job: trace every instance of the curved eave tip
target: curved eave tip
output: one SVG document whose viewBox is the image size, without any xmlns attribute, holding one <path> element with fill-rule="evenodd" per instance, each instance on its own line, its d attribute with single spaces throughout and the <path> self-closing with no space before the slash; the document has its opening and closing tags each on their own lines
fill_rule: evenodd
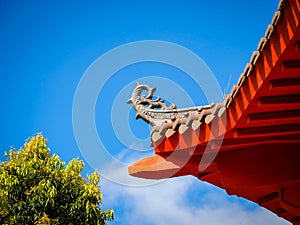
<svg viewBox="0 0 300 225">
<path fill-rule="evenodd" d="M 169 178 L 175 176 L 176 172 L 177 174 L 181 168 L 172 162 L 166 160 L 162 157 L 158 155 L 154 155 L 156 156 L 149 157 L 141 160 L 128 167 L 128 171 L 131 176 L 148 179 L 160 179 Z"/>
</svg>

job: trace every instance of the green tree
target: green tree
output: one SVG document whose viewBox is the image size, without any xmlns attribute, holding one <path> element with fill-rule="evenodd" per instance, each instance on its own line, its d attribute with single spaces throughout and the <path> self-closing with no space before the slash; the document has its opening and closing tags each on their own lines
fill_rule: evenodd
<svg viewBox="0 0 300 225">
<path fill-rule="evenodd" d="M 6 155 L 8 161 L 0 163 L 0 223 L 9 225 L 16 224 L 97 224 L 101 225 L 113 220 L 113 210 L 101 210 L 100 206 L 102 203 L 102 193 L 99 187 L 100 176 L 96 171 L 86 179 L 80 174 L 84 166 L 83 161 L 76 159 L 71 160 L 68 165 L 61 161 L 58 155 L 55 154 L 51 155 L 46 145 L 46 140 L 40 133 L 25 143 L 24 147 L 17 151 L 12 148 Z"/>
</svg>

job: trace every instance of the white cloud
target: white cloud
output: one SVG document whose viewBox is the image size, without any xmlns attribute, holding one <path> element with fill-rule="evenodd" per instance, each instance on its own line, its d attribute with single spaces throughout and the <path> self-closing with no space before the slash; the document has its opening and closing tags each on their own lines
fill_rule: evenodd
<svg viewBox="0 0 300 225">
<path fill-rule="evenodd" d="M 233 197 L 229 198 L 225 192 L 213 186 L 198 180 L 192 177 L 181 177 L 179 178 L 173 178 L 161 183 L 150 186 L 138 187 L 131 187 L 119 185 L 106 181 L 102 181 L 102 188 L 104 195 L 104 205 L 107 209 L 110 207 L 116 209 L 116 221 L 112 224 L 149 225 L 164 225 L 168 224 L 177 225 L 199 225 L 203 224 L 208 225 L 263 225 L 267 224 L 278 225 L 289 225 L 289 223 L 270 212 L 260 207 L 255 207 L 255 205 Z M 251 209 L 247 208 L 248 205 L 252 205 Z"/>
<path fill-rule="evenodd" d="M 137 178 L 129 175 L 128 170 L 128 166 L 134 162 L 139 161 L 141 157 L 147 158 L 145 157 L 150 156 L 149 153 L 145 152 L 144 154 L 139 153 L 139 154 L 135 154 L 129 149 L 124 149 L 114 158 L 112 158 L 112 160 L 106 167 L 98 168 L 99 173 L 100 172 L 101 176 L 114 183 L 116 183 L 125 186 L 135 187 L 148 186 L 152 184 L 156 184 L 162 182 L 159 180 L 150 180 Z M 139 155 L 139 156 L 140 158 L 138 158 L 137 155 Z M 144 155 L 142 157 L 140 155 Z"/>
</svg>

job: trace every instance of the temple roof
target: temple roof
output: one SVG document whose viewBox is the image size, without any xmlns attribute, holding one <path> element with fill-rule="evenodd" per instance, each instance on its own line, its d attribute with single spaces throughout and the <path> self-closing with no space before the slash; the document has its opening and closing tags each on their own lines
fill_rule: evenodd
<svg viewBox="0 0 300 225">
<path fill-rule="evenodd" d="M 300 107 L 300 0 L 286 0 L 279 3 L 278 10 L 274 15 L 271 22 L 241 75 L 223 102 L 204 106 L 177 109 L 175 104 L 168 105 L 160 98 L 153 99 L 154 88 L 138 83 L 129 101 L 137 112 L 137 118 L 141 118 L 152 125 L 152 130 L 150 134 L 155 155 L 139 161 L 129 167 L 129 173 L 134 176 L 146 178 L 158 179 L 186 175 L 193 175 L 204 181 L 211 183 L 226 190 L 228 194 L 241 196 L 255 202 L 282 217 L 295 224 L 300 224 Z M 148 96 L 141 96 L 143 91 L 148 91 Z"/>
</svg>

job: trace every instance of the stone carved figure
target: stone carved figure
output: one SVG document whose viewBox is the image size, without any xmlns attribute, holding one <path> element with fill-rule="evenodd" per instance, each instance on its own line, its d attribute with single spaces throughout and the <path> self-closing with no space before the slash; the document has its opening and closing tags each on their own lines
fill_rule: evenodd
<svg viewBox="0 0 300 225">
<path fill-rule="evenodd" d="M 153 126 L 160 126 L 164 123 L 173 122 L 177 119 L 184 118 L 188 118 L 189 115 L 194 114 L 198 114 L 199 110 L 199 107 L 194 107 L 181 109 L 177 109 L 175 104 L 171 104 L 168 107 L 165 103 L 164 100 L 159 97 L 152 99 L 153 95 L 157 88 L 152 88 L 145 84 L 140 84 L 138 81 L 134 90 L 133 90 L 131 98 L 126 102 L 132 104 L 136 112 L 136 118 L 141 118 Z M 143 90 L 147 92 L 147 95 L 143 94 Z"/>
</svg>

